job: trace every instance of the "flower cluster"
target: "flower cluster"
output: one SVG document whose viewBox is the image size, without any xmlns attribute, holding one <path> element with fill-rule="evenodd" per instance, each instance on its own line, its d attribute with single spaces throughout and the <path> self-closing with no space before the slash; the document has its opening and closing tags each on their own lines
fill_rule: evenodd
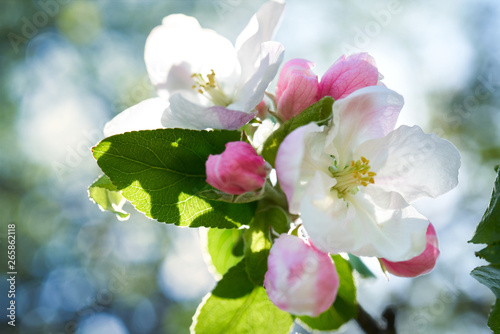
<svg viewBox="0 0 500 334">
<path fill-rule="evenodd" d="M 149 76 L 159 95 L 122 112 L 107 124 L 104 130 L 106 136 L 151 129 L 164 129 L 165 133 L 172 129 L 188 129 L 193 137 L 197 133 L 226 133 L 239 131 L 241 140 L 226 142 L 224 151 L 194 152 L 205 164 L 205 189 L 191 193 L 186 190 L 177 195 L 179 205 L 194 197 L 206 206 L 214 201 L 225 202 L 237 211 L 241 203 L 254 202 L 255 218 L 240 230 L 245 241 L 245 259 L 265 253 L 265 277 L 254 279 L 254 268 L 245 267 L 251 279 L 265 288 L 268 298 L 280 309 L 294 315 L 316 317 L 333 306 L 339 287 L 339 277 L 332 256 L 338 254 L 379 258 L 383 269 L 397 276 L 412 277 L 427 273 L 434 267 L 439 253 L 436 233 L 432 224 L 411 205 L 423 197 L 437 197 L 457 186 L 460 155 L 451 143 L 432 134 L 426 134 L 417 126 L 395 126 L 404 102 L 401 96 L 381 83 L 382 77 L 372 57 L 366 53 L 341 56 L 320 79 L 313 71 L 314 63 L 304 59 L 292 59 L 285 63 L 277 75 L 284 56 L 284 46 L 272 40 L 284 6 L 282 2 L 274 0 L 263 5 L 233 44 L 212 30 L 201 27 L 195 18 L 177 14 L 165 17 L 161 25 L 153 30 L 146 41 L 145 60 Z M 285 228 L 276 216 L 258 214 L 277 209 L 286 217 Z M 276 75 L 278 79 L 275 94 L 266 90 Z M 197 216 L 219 209 L 220 205 L 198 211 Z M 121 191 L 119 180 L 110 175 L 111 180 Z M 171 159 L 180 161 L 182 156 L 176 153 Z M 169 146 L 177 148 L 182 137 Z M 167 204 L 150 201 L 150 206 Z M 178 209 L 180 218 L 187 211 Z M 256 242 L 256 236 L 262 236 L 262 242 Z M 191 208 L 189 220 L 196 208 Z M 206 198 L 208 192 L 216 197 Z M 275 172 L 278 179 L 269 177 Z M 143 186 L 138 181 L 133 187 Z"/>
</svg>

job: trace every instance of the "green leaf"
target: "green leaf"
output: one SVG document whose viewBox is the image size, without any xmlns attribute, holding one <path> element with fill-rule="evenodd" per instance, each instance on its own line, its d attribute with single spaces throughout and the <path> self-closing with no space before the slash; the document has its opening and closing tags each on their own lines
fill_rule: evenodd
<svg viewBox="0 0 500 334">
<path fill-rule="evenodd" d="M 477 267 L 470 273 L 474 278 L 487 287 L 495 294 L 497 300 L 489 315 L 488 325 L 495 334 L 500 334 L 500 242 L 500 168 L 496 166 L 497 177 L 495 181 L 491 198 L 489 205 L 476 229 L 473 237 L 469 242 L 489 245 L 475 254 L 477 256 L 486 260 L 493 264 L 487 266 Z"/>
<path fill-rule="evenodd" d="M 279 233 L 286 233 L 288 230 L 288 216 L 284 210 L 277 206 L 269 206 L 262 208 L 258 207 L 254 220 L 251 224 L 249 229 L 245 231 L 244 235 L 245 243 L 245 259 L 247 271 L 250 279 L 255 285 L 262 286 L 267 268 L 267 261 L 272 243 L 270 238 L 271 226 Z"/>
<path fill-rule="evenodd" d="M 232 267 L 241 261 L 243 253 L 239 256 L 235 256 L 233 250 L 242 237 L 243 230 L 231 229 L 209 229 L 207 232 L 207 250 L 215 270 L 222 276 Z"/>
<path fill-rule="evenodd" d="M 475 268 L 471 273 L 471 275 L 482 284 L 486 286 L 495 294 L 496 298 L 500 298 L 500 266 L 489 265 L 487 266 L 483 266 Z"/>
<path fill-rule="evenodd" d="M 105 175 L 101 175 L 88 189 L 88 194 L 90 199 L 96 204 L 97 204 L 102 211 L 109 211 L 115 214 L 119 220 L 125 220 L 129 218 L 130 214 L 123 210 L 122 208 L 125 203 L 125 199 L 118 190 L 111 182 L 111 180 Z"/>
<path fill-rule="evenodd" d="M 244 255 L 244 244 L 243 231 L 241 235 L 241 236 L 233 247 L 232 250 L 232 254 L 237 257 L 243 257 Z"/>
<path fill-rule="evenodd" d="M 246 267 L 250 280 L 256 285 L 263 285 L 264 277 L 267 270 L 267 261 L 272 243 L 270 239 L 270 227 L 269 222 L 265 219 L 266 213 L 261 211 L 256 213 L 255 218 L 250 227 L 244 234 L 245 246 L 245 259 Z"/>
<path fill-rule="evenodd" d="M 262 212 L 269 223 L 278 234 L 288 233 L 290 226 L 290 220 L 288 215 L 284 209 L 278 206 L 271 205 L 265 208 Z"/>
<path fill-rule="evenodd" d="M 493 264 L 500 264 L 500 244 L 495 244 L 486 247 L 476 253 L 476 256 L 485 260 Z"/>
<path fill-rule="evenodd" d="M 355 270 L 364 278 L 374 278 L 376 277 L 372 272 L 363 262 L 360 258 L 352 254 L 348 253 L 349 261 L 354 270 Z"/>
<path fill-rule="evenodd" d="M 469 242 L 480 244 L 490 244 L 496 242 L 500 242 L 500 170 L 498 170 L 497 177 L 494 184 L 493 192 L 491 198 L 490 203 L 488 207 L 476 229 L 475 233 L 473 237 Z"/>
<path fill-rule="evenodd" d="M 325 97 L 316 103 L 310 106 L 301 113 L 284 123 L 274 132 L 268 138 L 264 144 L 262 155 L 266 161 L 270 163 L 274 168 L 275 164 L 276 154 L 281 143 L 289 133 L 299 127 L 307 124 L 311 122 L 324 123 L 332 116 L 332 107 L 334 99 L 330 97 Z"/>
<path fill-rule="evenodd" d="M 247 192 L 239 195 L 235 195 L 229 194 L 214 188 L 201 191 L 199 194 L 200 197 L 205 198 L 211 200 L 227 202 L 232 203 L 247 203 L 256 201 L 261 199 L 265 196 L 264 192 L 265 188 L 263 186 L 259 191 L 253 192 Z"/>
<path fill-rule="evenodd" d="M 253 203 L 235 204 L 200 198 L 199 193 L 206 189 L 205 163 L 210 154 L 219 154 L 224 151 L 227 142 L 240 140 L 240 133 L 236 131 L 199 131 L 183 129 L 160 129 L 130 132 L 106 138 L 93 148 L 93 153 L 100 167 L 126 199 L 147 216 L 162 222 L 170 223 L 181 226 L 197 227 L 201 226 L 221 228 L 235 228 L 251 222 L 256 205 Z"/>
<path fill-rule="evenodd" d="M 264 288 L 255 286 L 249 279 L 244 266 L 245 262 L 241 261 L 238 265 L 231 268 L 223 277 L 212 292 L 206 296 L 196 312 L 190 332 L 203 334 L 207 333 L 214 334 L 224 333 L 253 334 L 288 334 L 293 326 L 293 319 L 291 315 L 277 308 L 268 298 Z"/>
<path fill-rule="evenodd" d="M 340 284 L 336 299 L 332 306 L 317 317 L 302 316 L 298 318 L 311 329 L 327 331 L 338 329 L 342 325 L 357 315 L 356 290 L 352 274 L 352 269 L 350 263 L 344 259 L 339 255 L 332 255 L 332 258 L 335 264 L 339 278 Z"/>
<path fill-rule="evenodd" d="M 488 324 L 488 325 L 493 332 L 495 334 L 500 334 L 500 299 L 497 299 L 495 304 L 492 309 L 489 315 Z"/>
</svg>

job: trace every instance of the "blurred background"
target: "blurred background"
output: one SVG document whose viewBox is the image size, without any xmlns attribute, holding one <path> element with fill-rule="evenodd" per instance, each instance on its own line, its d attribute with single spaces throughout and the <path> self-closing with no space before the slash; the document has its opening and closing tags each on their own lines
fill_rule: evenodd
<svg viewBox="0 0 500 334">
<path fill-rule="evenodd" d="M 87 334 L 162 333 L 187 333 L 197 305 L 215 283 L 204 262 L 197 230 L 182 229 L 148 220 L 128 205 L 124 208 L 133 214 L 128 221 L 118 221 L 113 214 L 101 212 L 87 197 L 87 188 L 100 173 L 89 149 L 101 139 L 104 124 L 119 112 L 155 94 L 148 79 L 143 59 L 144 44 L 148 34 L 167 14 L 182 13 L 197 17 L 202 25 L 216 30 L 233 41 L 264 0 L 94 1 L 68 0 L 0 0 L 0 214 L 0 249 L 6 253 L 7 224 L 16 224 L 17 314 L 15 329 L 7 325 L 4 317 L 0 326 L 1 333 L 83 333 Z M 431 274 L 415 279 L 385 278 L 372 260 L 366 260 L 378 278 L 359 281 L 358 301 L 377 319 L 389 304 L 396 308 L 399 333 L 490 333 L 485 323 L 494 294 L 469 276 L 469 272 L 483 262 L 473 256 L 481 248 L 467 243 L 488 204 L 495 175 L 493 168 L 500 160 L 500 6 L 496 0 L 443 0 L 311 1 L 289 0 L 281 27 L 276 37 L 286 47 L 286 59 L 305 58 L 317 64 L 316 73 L 320 76 L 341 54 L 368 51 L 376 60 L 386 85 L 404 96 L 406 101 L 400 124 L 416 124 L 453 142 L 463 154 L 459 187 L 439 199 L 419 202 L 416 207 L 432 221 L 438 232 L 441 254 L 437 266 Z M 7 307 L 6 256 L 2 256 L 0 278 L 0 310 Z M 352 321 L 340 329 L 340 333 L 361 333 Z M 297 333 L 307 332 L 297 325 Z"/>
</svg>

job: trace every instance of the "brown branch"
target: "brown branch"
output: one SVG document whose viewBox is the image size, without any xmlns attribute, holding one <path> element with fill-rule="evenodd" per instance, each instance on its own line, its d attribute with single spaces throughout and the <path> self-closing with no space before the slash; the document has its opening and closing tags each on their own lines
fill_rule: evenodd
<svg viewBox="0 0 500 334">
<path fill-rule="evenodd" d="M 395 313 L 393 309 L 389 307 L 383 312 L 382 316 L 385 320 L 386 324 L 386 328 L 381 328 L 380 324 L 374 319 L 358 304 L 358 314 L 356 320 L 358 324 L 361 328 L 366 334 L 396 334 L 395 323 Z"/>
</svg>

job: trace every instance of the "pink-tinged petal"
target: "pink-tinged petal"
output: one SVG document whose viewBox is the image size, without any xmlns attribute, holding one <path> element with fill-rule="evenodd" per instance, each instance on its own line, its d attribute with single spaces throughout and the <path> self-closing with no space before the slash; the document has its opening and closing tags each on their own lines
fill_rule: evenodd
<svg viewBox="0 0 500 334">
<path fill-rule="evenodd" d="M 315 176 L 309 183 L 300 207 L 302 221 L 312 243 L 321 251 L 333 253 L 348 252 L 361 256 L 372 256 L 389 258 L 393 261 L 400 261 L 407 260 L 421 253 L 425 247 L 425 234 L 428 223 L 427 219 L 410 206 L 397 210 L 390 210 L 376 206 L 365 195 L 362 190 L 354 195 L 345 195 L 345 199 L 339 198 L 336 191 L 331 189 L 331 177 L 318 171 Z"/>
<path fill-rule="evenodd" d="M 104 132 L 105 138 L 113 135 L 131 131 L 136 131 L 163 128 L 161 121 L 163 112 L 168 108 L 168 103 L 160 98 L 152 98 L 143 101 L 127 109 L 116 116 L 104 126 Z"/>
<path fill-rule="evenodd" d="M 432 224 L 429 224 L 426 235 L 426 239 L 427 243 L 424 252 L 407 261 L 396 262 L 392 262 L 382 258 L 380 260 L 386 269 L 391 273 L 397 276 L 406 277 L 414 277 L 428 273 L 433 269 L 440 253 L 438 247 L 438 239 L 434 228 Z"/>
<path fill-rule="evenodd" d="M 339 285 L 339 281 L 335 266 L 328 254 L 320 252 L 297 237 L 290 235 L 282 234 L 275 242 L 270 251 L 268 259 L 268 270 L 265 276 L 264 285 L 269 298 L 277 307 L 294 315 L 306 315 L 315 317 L 327 310 L 333 303 L 336 297 Z"/>
<path fill-rule="evenodd" d="M 342 164 L 349 163 L 352 158 L 352 152 L 362 143 L 370 139 L 383 137 L 394 129 L 399 113 L 403 106 L 404 102 L 402 96 L 393 91 L 381 86 L 372 86 L 358 90 L 350 95 L 346 98 L 335 102 L 333 106 L 333 113 L 338 115 L 338 123 L 334 125 L 336 136 L 334 142 L 334 146 L 339 150 L 337 159 L 347 159 L 347 161 L 338 161 Z"/>
<path fill-rule="evenodd" d="M 331 96 L 336 100 L 344 98 L 353 92 L 357 90 L 365 87 L 377 85 L 379 74 L 373 58 L 366 53 L 359 53 L 347 57 L 343 56 L 336 61 L 327 71 L 321 79 L 319 86 L 319 98 L 326 96 Z"/>
<path fill-rule="evenodd" d="M 163 20 L 162 25 L 155 27 L 147 38 L 145 49 L 145 62 L 149 76 L 159 95 L 166 99 L 174 93 L 182 90 L 189 91 L 194 83 L 191 74 L 196 73 L 207 75 L 213 69 L 218 79 L 233 77 L 239 67 L 236 52 L 231 42 L 214 31 L 202 28 L 195 18 L 180 14 L 168 15 Z"/>
<path fill-rule="evenodd" d="M 379 193 L 374 199 L 377 203 L 377 198 L 382 199 L 381 193 L 385 192 L 384 198 L 388 196 L 395 199 L 398 195 L 410 204 L 423 197 L 436 197 L 454 188 L 458 183 L 458 171 L 461 165 L 459 153 L 455 146 L 448 141 L 440 138 L 433 134 L 426 134 L 417 126 L 412 127 L 401 126 L 384 137 L 368 141 L 359 146 L 354 156 L 364 156 L 370 160 L 371 170 L 378 174 L 373 178 L 375 182 L 372 187 L 376 187 Z"/>
<path fill-rule="evenodd" d="M 255 109 L 257 105 L 261 102 L 264 97 L 265 92 L 269 85 L 276 75 L 278 71 L 284 55 L 284 49 L 283 45 L 277 42 L 266 42 L 261 44 L 257 66 L 247 81 L 242 83 L 242 86 L 237 90 L 237 94 L 234 98 L 234 103 L 228 106 L 229 109 L 240 110 L 246 112 L 250 112 Z"/>
<path fill-rule="evenodd" d="M 276 89 L 277 113 L 282 119 L 287 120 L 297 115 L 313 103 L 317 102 L 318 88 L 318 82 L 317 77 L 312 70 L 315 64 L 303 59 L 294 59 L 287 62 L 281 70 Z"/>
<path fill-rule="evenodd" d="M 261 156 L 258 156 L 254 148 L 249 144 L 245 142 L 230 142 L 225 145 L 226 149 L 222 154 L 216 155 L 209 155 L 206 165 L 207 183 L 218 189 L 227 193 L 237 195 L 252 191 L 259 189 L 264 185 L 267 175 L 270 170 L 268 165 Z"/>
<path fill-rule="evenodd" d="M 206 107 L 192 102 L 186 99 L 180 94 L 174 94 L 170 99 L 170 107 L 166 109 L 161 118 L 161 124 L 167 128 L 181 128 L 199 130 L 203 130 L 208 128 L 215 129 L 237 130 L 255 117 L 256 112 L 248 113 L 219 106 Z"/>
<path fill-rule="evenodd" d="M 252 17 L 247 25 L 236 39 L 235 47 L 237 51 L 238 58 L 241 65 L 241 78 L 242 82 L 247 82 L 256 70 L 262 43 L 273 40 L 276 31 L 281 20 L 281 16 L 284 9 L 284 2 L 275 0 L 264 3 L 257 12 Z"/>
<path fill-rule="evenodd" d="M 235 130 L 240 128 L 251 120 L 256 116 L 256 112 L 251 113 L 247 113 L 218 106 L 214 106 L 209 108 L 211 112 L 215 112 L 218 118 L 221 125 L 218 129 Z M 216 128 L 215 126 L 211 128 Z"/>
<path fill-rule="evenodd" d="M 267 117 L 269 109 L 269 105 L 267 104 L 265 100 L 262 100 L 257 106 L 256 108 L 258 117 L 264 120 Z"/>
<path fill-rule="evenodd" d="M 289 204 L 289 212 L 298 214 L 305 187 L 306 182 L 314 176 L 316 168 L 320 167 L 328 174 L 328 162 L 323 163 L 315 160 L 318 156 L 322 156 L 321 151 L 323 147 L 324 139 L 323 127 L 320 127 L 314 123 L 310 123 L 305 126 L 298 128 L 292 132 L 284 139 L 279 148 L 277 154 L 275 164 L 278 179 L 281 187 L 285 193 Z"/>
</svg>

